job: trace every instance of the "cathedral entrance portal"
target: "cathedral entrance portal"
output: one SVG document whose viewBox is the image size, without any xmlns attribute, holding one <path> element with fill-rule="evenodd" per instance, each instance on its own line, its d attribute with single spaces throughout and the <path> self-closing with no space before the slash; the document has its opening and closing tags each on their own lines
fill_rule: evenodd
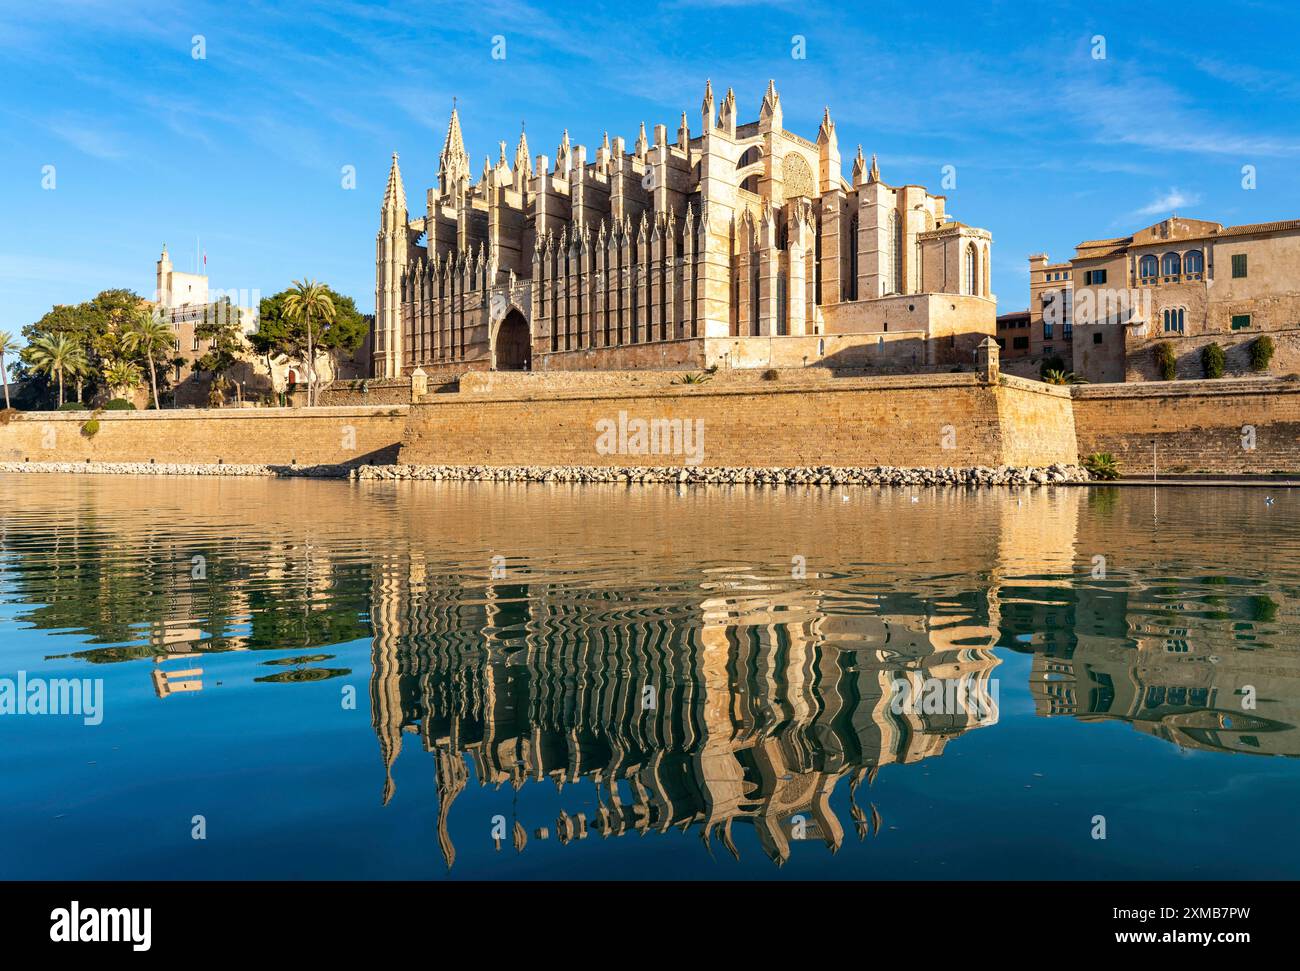
<svg viewBox="0 0 1300 971">
<path fill-rule="evenodd" d="M 497 329 L 494 352 L 494 365 L 496 370 L 531 370 L 531 351 L 528 325 L 523 315 L 516 309 L 511 309 Z"/>
</svg>

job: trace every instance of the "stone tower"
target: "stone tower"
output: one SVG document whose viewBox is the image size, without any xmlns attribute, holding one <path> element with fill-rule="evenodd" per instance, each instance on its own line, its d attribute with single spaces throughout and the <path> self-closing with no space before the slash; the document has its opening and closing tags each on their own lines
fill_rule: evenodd
<svg viewBox="0 0 1300 971">
<path fill-rule="evenodd" d="M 398 155 L 394 152 L 380 215 L 380 228 L 377 234 L 375 324 L 375 340 L 376 377 L 398 377 L 402 372 L 403 352 L 401 317 L 402 281 L 406 271 L 408 252 L 408 220 L 406 199 L 398 162 Z"/>
</svg>

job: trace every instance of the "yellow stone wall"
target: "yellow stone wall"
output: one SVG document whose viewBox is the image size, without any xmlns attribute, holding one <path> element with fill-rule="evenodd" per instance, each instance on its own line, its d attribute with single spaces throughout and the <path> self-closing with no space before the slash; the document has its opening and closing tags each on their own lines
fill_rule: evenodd
<svg viewBox="0 0 1300 971">
<path fill-rule="evenodd" d="M 292 409 L 217 409 L 150 412 L 104 412 L 96 417 L 100 425 L 93 437 L 82 430 L 93 415 L 88 412 L 25 412 L 0 426 L 0 462 L 142 462 L 201 464 L 330 464 L 354 462 L 392 463 L 406 423 L 406 406 L 378 407 L 321 407 L 308 412 Z"/>
</svg>

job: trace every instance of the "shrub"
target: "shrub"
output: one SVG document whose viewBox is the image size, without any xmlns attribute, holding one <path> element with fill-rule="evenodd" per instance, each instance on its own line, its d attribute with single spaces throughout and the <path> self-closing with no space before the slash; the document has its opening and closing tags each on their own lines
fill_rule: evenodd
<svg viewBox="0 0 1300 971">
<path fill-rule="evenodd" d="M 679 379 L 673 381 L 674 384 L 693 385 L 697 385 L 705 383 L 710 380 L 712 375 L 708 373 L 683 373 Z"/>
<path fill-rule="evenodd" d="M 100 423 L 97 418 L 91 418 L 82 425 L 81 432 L 85 437 L 91 438 L 99 431 Z"/>
<path fill-rule="evenodd" d="M 1225 355 L 1222 347 L 1218 344 L 1212 342 L 1202 350 L 1201 360 L 1203 373 L 1207 379 L 1217 379 L 1223 376 L 1225 369 Z"/>
<path fill-rule="evenodd" d="M 1158 373 L 1163 380 L 1174 380 L 1176 376 L 1176 354 L 1171 344 L 1165 340 L 1156 345 L 1154 350 L 1155 358 L 1155 365 Z"/>
<path fill-rule="evenodd" d="M 63 411 L 81 411 L 88 410 L 84 404 L 77 402 L 66 402 L 56 410 Z"/>
<path fill-rule="evenodd" d="M 779 373 L 775 368 L 770 368 L 763 371 L 761 376 L 763 380 L 770 381 L 775 381 L 779 379 Z"/>
<path fill-rule="evenodd" d="M 1113 455 L 1108 452 L 1090 454 L 1084 459 L 1082 464 L 1092 478 L 1102 480 L 1112 480 L 1118 478 L 1119 474 L 1118 464 Z"/>
<path fill-rule="evenodd" d="M 0 425 L 7 425 L 13 418 L 17 417 L 20 413 L 18 409 L 10 408 L 0 409 Z"/>
<path fill-rule="evenodd" d="M 1044 359 L 1040 366 L 1040 380 L 1047 380 L 1046 375 L 1051 372 L 1055 372 L 1066 373 L 1066 365 L 1063 359 L 1059 355 L 1055 355 L 1048 358 Z"/>
<path fill-rule="evenodd" d="M 1073 372 L 1065 372 L 1057 370 L 1049 370 L 1042 373 L 1042 380 L 1046 383 L 1056 385 L 1063 385 L 1084 384 L 1088 381 Z"/>
<path fill-rule="evenodd" d="M 118 410 L 136 410 L 136 406 L 131 401 L 120 398 L 114 398 L 105 403 L 103 410 L 117 411 Z"/>
<path fill-rule="evenodd" d="M 1250 362 L 1252 370 L 1258 372 L 1267 371 L 1275 352 L 1275 346 L 1271 337 L 1264 335 L 1255 339 L 1250 346 Z"/>
</svg>

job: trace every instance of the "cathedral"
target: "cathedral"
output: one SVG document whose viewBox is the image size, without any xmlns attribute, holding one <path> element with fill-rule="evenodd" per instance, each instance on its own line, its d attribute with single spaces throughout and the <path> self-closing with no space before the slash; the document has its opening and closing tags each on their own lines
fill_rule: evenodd
<svg viewBox="0 0 1300 971">
<path fill-rule="evenodd" d="M 996 332 L 996 303 L 989 286 L 990 234 L 948 218 L 944 198 L 916 185 L 888 185 L 858 147 L 846 180 L 834 123 L 828 108 L 813 142 L 784 129 L 781 96 L 769 82 L 755 121 L 740 124 L 736 98 L 730 88 L 719 102 L 706 82 L 697 134 L 684 111 L 673 139 L 664 125 L 641 129 L 632 147 L 606 134 L 592 156 L 565 131 L 553 157 L 532 154 L 522 131 L 512 160 L 503 141 L 474 183 L 457 110 L 453 108 L 440 158 L 437 185 L 427 191 L 424 215 L 410 215 L 396 153 L 393 157 L 377 235 L 373 375 L 398 378 L 416 370 L 447 377 L 475 369 L 534 370 L 756 368 L 821 366 L 907 372 L 972 364 L 978 344 Z"/>
</svg>

